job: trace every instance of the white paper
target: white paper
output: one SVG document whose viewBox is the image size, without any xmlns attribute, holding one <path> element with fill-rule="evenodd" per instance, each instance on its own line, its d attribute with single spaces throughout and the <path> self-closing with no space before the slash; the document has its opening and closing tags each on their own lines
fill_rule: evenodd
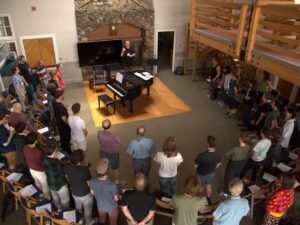
<svg viewBox="0 0 300 225">
<path fill-rule="evenodd" d="M 39 214 L 47 213 L 46 212 L 47 209 L 49 212 L 52 212 L 51 207 L 51 203 L 49 203 L 38 207 L 36 207 L 35 211 Z"/>
<path fill-rule="evenodd" d="M 43 104 L 47 104 L 48 102 L 49 101 L 45 100 L 44 99 Z"/>
<path fill-rule="evenodd" d="M 296 160 L 298 157 L 298 155 L 292 152 L 289 152 L 289 159 L 294 160 Z"/>
<path fill-rule="evenodd" d="M 47 127 L 39 129 L 36 131 L 41 134 L 45 133 L 49 131 L 49 128 Z"/>
<path fill-rule="evenodd" d="M 144 75 L 147 75 L 145 76 L 152 75 L 148 72 L 143 72 Z"/>
<path fill-rule="evenodd" d="M 265 172 L 263 175 L 263 179 L 269 182 L 272 182 L 276 180 L 276 177 L 270 174 Z"/>
<path fill-rule="evenodd" d="M 34 195 L 37 191 L 37 190 L 33 185 L 29 185 L 25 187 L 19 191 L 20 193 L 23 197 L 30 196 Z"/>
<path fill-rule="evenodd" d="M 292 168 L 282 163 L 279 163 L 276 167 L 281 170 L 281 171 L 286 172 L 290 171 Z"/>
<path fill-rule="evenodd" d="M 63 218 L 69 222 L 67 223 L 72 223 L 76 222 L 76 214 L 75 210 L 73 210 L 71 211 L 63 212 Z"/>
<path fill-rule="evenodd" d="M 5 178 L 9 181 L 13 181 L 18 182 L 21 178 L 23 175 L 24 174 L 18 173 L 12 173 Z"/>
<path fill-rule="evenodd" d="M 247 187 L 249 188 L 248 189 L 252 192 L 250 193 L 255 193 L 259 191 L 260 189 L 260 187 L 256 185 L 251 185 Z"/>
<path fill-rule="evenodd" d="M 0 169 L 4 167 L 5 164 L 4 163 L 0 163 Z"/>
<path fill-rule="evenodd" d="M 170 203 L 172 199 L 167 197 L 162 197 L 161 201 L 162 200 L 164 202 Z"/>
<path fill-rule="evenodd" d="M 45 93 L 44 96 L 47 97 L 47 93 Z"/>
<path fill-rule="evenodd" d="M 65 154 L 64 154 L 59 151 L 57 151 L 54 155 L 54 157 L 60 160 L 65 157 Z"/>
</svg>

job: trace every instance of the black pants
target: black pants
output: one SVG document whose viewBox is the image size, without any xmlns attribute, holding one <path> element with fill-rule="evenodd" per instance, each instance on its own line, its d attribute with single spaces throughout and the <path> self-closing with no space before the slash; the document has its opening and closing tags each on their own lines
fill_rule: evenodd
<svg viewBox="0 0 300 225">
<path fill-rule="evenodd" d="M 259 162 L 257 162 L 253 160 L 251 159 L 253 158 L 249 158 L 245 166 L 240 175 L 240 178 L 244 177 L 249 170 L 252 170 L 251 181 L 255 181 L 255 180 L 257 177 L 257 175 L 261 166 L 263 166 L 264 162 L 264 160 Z"/>
<path fill-rule="evenodd" d="M 230 180 L 236 177 L 239 177 L 246 163 L 246 160 L 237 161 L 233 161 L 229 160 L 229 161 L 226 168 L 224 179 L 224 192 L 227 193 L 228 193 L 228 187 Z"/>
<path fill-rule="evenodd" d="M 71 154 L 71 130 L 69 129 L 58 129 L 60 137 L 60 141 L 61 147 L 63 150 L 69 154 Z"/>
<path fill-rule="evenodd" d="M 134 174 L 141 173 L 143 173 L 147 178 L 148 176 L 150 171 L 151 165 L 151 158 L 149 157 L 150 158 L 140 159 L 133 159 L 133 162 Z"/>
</svg>

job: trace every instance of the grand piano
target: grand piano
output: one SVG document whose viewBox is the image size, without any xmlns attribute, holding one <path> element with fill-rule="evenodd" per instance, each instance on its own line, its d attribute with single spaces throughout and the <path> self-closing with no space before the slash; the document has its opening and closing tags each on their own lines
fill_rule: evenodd
<svg viewBox="0 0 300 225">
<path fill-rule="evenodd" d="M 130 111 L 132 114 L 133 110 L 133 103 L 134 99 L 138 97 L 142 94 L 142 90 L 147 87 L 147 96 L 150 96 L 150 88 L 153 83 L 153 77 L 150 73 L 143 71 L 126 71 L 124 72 L 118 72 L 116 78 L 117 79 L 109 79 L 109 80 L 106 84 L 106 88 L 111 91 L 114 95 L 114 99 L 116 99 L 116 96 L 120 98 L 123 105 L 124 107 L 125 105 L 125 100 L 129 101 L 130 105 Z"/>
</svg>

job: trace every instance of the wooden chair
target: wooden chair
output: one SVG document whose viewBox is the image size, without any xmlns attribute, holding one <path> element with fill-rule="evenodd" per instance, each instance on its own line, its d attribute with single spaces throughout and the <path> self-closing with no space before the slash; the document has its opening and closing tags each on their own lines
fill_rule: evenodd
<svg viewBox="0 0 300 225">
<path fill-rule="evenodd" d="M 50 221 L 51 225 L 80 225 L 80 223 L 76 222 L 70 223 L 66 220 L 58 217 L 63 217 L 59 215 L 63 214 L 61 213 L 55 212 L 53 213 L 48 213 L 45 215 L 44 216 L 45 219 Z"/>
<path fill-rule="evenodd" d="M 0 179 L 2 182 L 2 192 L 5 193 L 6 191 L 7 182 L 8 182 L 6 178 L 10 173 L 9 171 L 5 170 L 0 170 Z"/>
<path fill-rule="evenodd" d="M 7 188 L 10 193 L 13 194 L 13 195 L 15 199 L 15 210 L 18 210 L 19 208 L 19 203 L 21 196 L 20 192 L 19 192 L 24 186 L 16 182 L 12 181 L 8 182 L 7 183 Z"/>
</svg>

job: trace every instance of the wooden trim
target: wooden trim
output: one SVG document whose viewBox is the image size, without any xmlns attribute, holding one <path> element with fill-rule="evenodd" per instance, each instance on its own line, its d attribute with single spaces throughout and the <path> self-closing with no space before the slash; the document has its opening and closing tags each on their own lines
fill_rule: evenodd
<svg viewBox="0 0 300 225">
<path fill-rule="evenodd" d="M 248 10 L 248 5 L 243 5 L 241 9 L 241 13 L 240 15 L 238 31 L 235 46 L 235 53 L 238 57 L 239 59 L 241 48 L 241 46 L 243 42 L 244 34 L 246 23 L 246 17 Z"/>
<path fill-rule="evenodd" d="M 232 23 L 233 22 L 228 22 L 224 20 L 219 19 L 215 17 L 214 18 L 210 18 L 205 15 L 202 15 L 198 14 L 197 13 L 196 18 L 199 18 L 205 21 L 208 21 L 214 23 L 212 24 L 217 24 L 221 26 L 233 27 L 233 25 L 236 29 L 237 27 L 237 25 Z"/>
<path fill-rule="evenodd" d="M 227 36 L 233 37 L 234 39 L 236 38 L 236 34 L 225 30 L 221 28 L 217 27 L 215 27 L 199 22 L 197 22 L 196 25 L 200 27 L 205 28 L 212 31 L 218 32 Z"/>
<path fill-rule="evenodd" d="M 194 53 L 193 59 L 192 74 L 192 81 L 195 81 L 196 79 L 196 71 L 197 67 L 196 69 L 197 60 L 198 56 L 197 58 L 198 47 L 199 43 L 197 41 L 196 43 Z"/>
<path fill-rule="evenodd" d="M 237 9 L 241 9 L 240 8 L 242 4 L 238 3 L 233 3 L 221 1 L 217 1 L 211 0 L 210 1 L 204 0 L 197 0 L 197 3 L 203 3 L 201 4 L 208 5 L 212 5 L 219 6 L 223 8 Z M 200 4 L 196 4 L 198 5 Z"/>
<path fill-rule="evenodd" d="M 256 40 L 255 45 L 277 52 L 281 53 L 300 60 L 300 54 L 296 53 L 297 52 L 290 51 L 287 49 L 280 47 L 276 45 L 271 44 L 264 42 Z"/>
<path fill-rule="evenodd" d="M 280 32 L 287 32 L 296 33 L 300 34 L 300 26 L 291 25 L 278 23 L 270 22 L 271 21 L 260 20 L 260 24 L 262 25 L 266 28 L 270 28 Z"/>
<path fill-rule="evenodd" d="M 300 19 L 299 6 L 293 7 L 280 6 L 278 9 L 278 7 L 266 6 L 262 6 L 262 13 L 264 14 L 271 15 L 279 17 L 291 18 L 296 19 Z"/>
<path fill-rule="evenodd" d="M 249 39 L 248 38 L 247 49 L 246 56 L 246 60 L 250 60 L 252 52 L 254 47 L 254 43 L 256 38 L 256 35 L 258 27 L 259 20 L 261 13 L 261 7 L 259 6 L 255 6 L 254 10 L 254 14 L 252 19 L 251 22 L 250 27 L 250 31 L 248 35 Z"/>
<path fill-rule="evenodd" d="M 262 35 L 261 36 L 274 41 L 278 41 L 283 43 L 287 43 L 285 44 L 296 46 L 294 45 L 300 46 L 300 40 L 293 39 L 278 35 L 279 34 L 273 33 L 268 33 L 261 30 L 258 30 L 257 33 L 258 35 Z"/>
</svg>

